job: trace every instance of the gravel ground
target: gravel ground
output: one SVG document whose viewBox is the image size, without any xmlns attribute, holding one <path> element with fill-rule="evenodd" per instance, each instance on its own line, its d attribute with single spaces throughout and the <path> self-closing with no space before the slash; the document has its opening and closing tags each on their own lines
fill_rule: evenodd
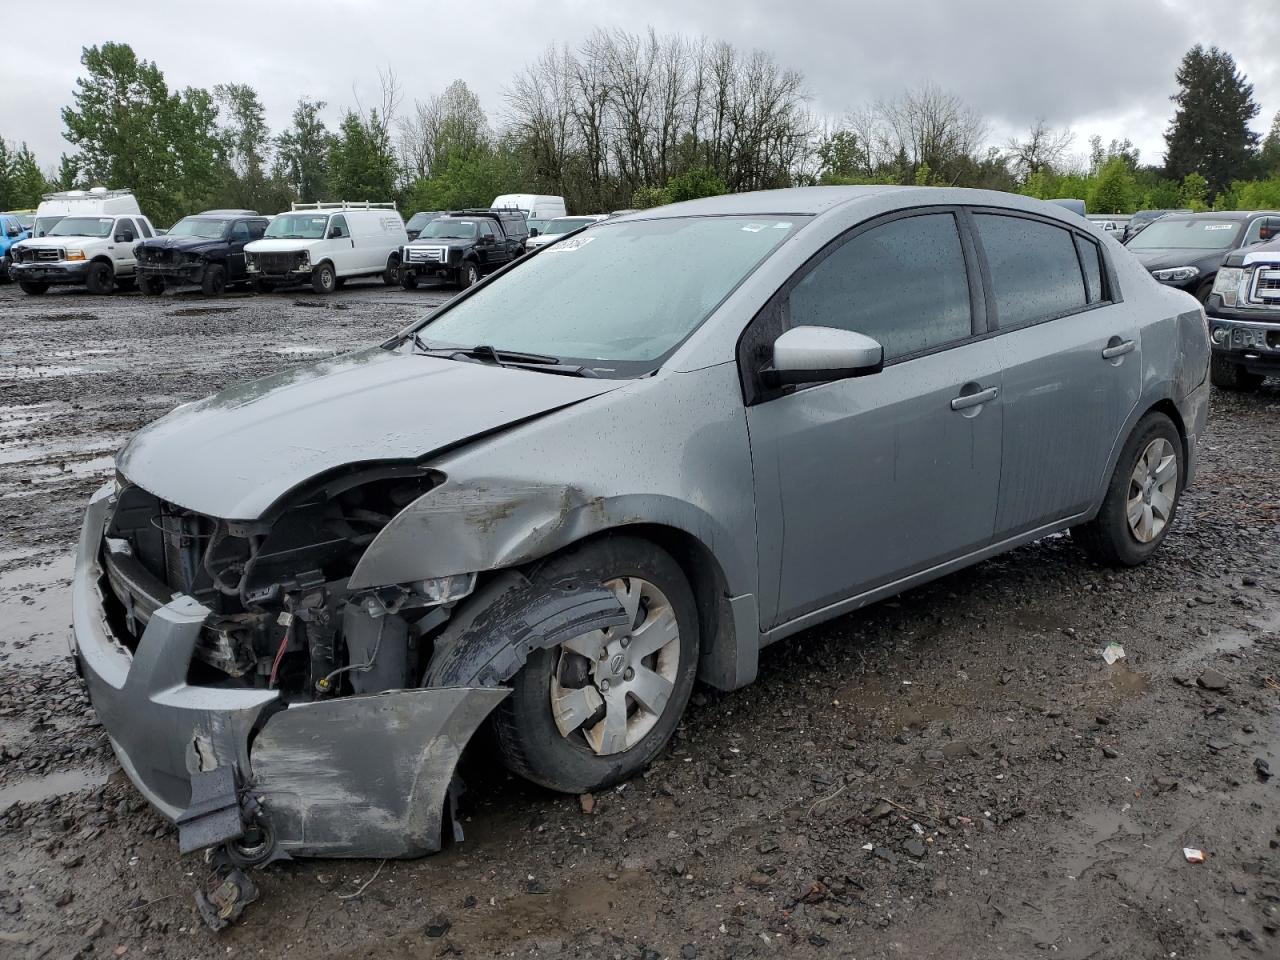
<svg viewBox="0 0 1280 960">
<path fill-rule="evenodd" d="M 191 896 L 211 878 L 201 857 L 178 857 L 174 833 L 120 775 L 66 658 L 70 556 L 84 503 L 129 433 L 177 404 L 240 380 L 380 339 L 447 294 L 355 284 L 327 300 L 302 292 L 209 301 L 196 296 L 98 298 L 61 290 L 37 299 L 0 285 L 0 820 L 0 957 L 602 957 L 1028 957 L 1043 953 L 1072 958 L 1218 957 L 1280 954 L 1280 423 L 1280 393 L 1270 386 L 1254 397 L 1216 395 L 1200 475 L 1165 546 L 1145 568 L 1119 573 L 1089 564 L 1065 535 L 1048 539 L 767 649 L 756 684 L 731 695 L 700 689 L 673 745 L 643 777 L 593 799 L 555 796 L 506 777 L 480 740 L 467 758 L 466 841 L 418 862 L 309 861 L 276 866 L 255 875 L 262 894 L 237 924 L 217 935 L 200 924 Z M 1109 667 L 1101 649 L 1114 640 L 1128 655 Z M 1187 863 L 1183 847 L 1203 849 L 1206 863 Z"/>
</svg>

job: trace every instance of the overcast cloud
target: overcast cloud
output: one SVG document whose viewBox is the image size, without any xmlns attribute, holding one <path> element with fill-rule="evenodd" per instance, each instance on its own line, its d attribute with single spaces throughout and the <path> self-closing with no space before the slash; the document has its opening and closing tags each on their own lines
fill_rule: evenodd
<svg viewBox="0 0 1280 960">
<path fill-rule="evenodd" d="M 989 119 L 996 144 L 1041 118 L 1076 131 L 1075 151 L 1084 153 L 1089 135 L 1133 139 L 1147 162 L 1161 161 L 1178 59 L 1196 42 L 1218 45 L 1233 54 L 1255 88 L 1262 111 L 1254 126 L 1264 134 L 1280 105 L 1280 0 L 875 0 L 810 0 L 790 6 L 758 0 L 653 0 L 627 3 L 584 0 L 509 0 L 481 5 L 438 0 L 431 4 L 362 0 L 224 0 L 208 5 L 60 0 L 55 19 L 41 4 L 12 0 L 4 5 L 5 54 L 0 63 L 0 137 L 27 142 L 47 168 L 69 147 L 61 136 L 60 108 L 71 103 L 81 48 L 111 40 L 129 42 L 141 57 L 158 62 L 172 88 L 235 81 L 252 84 L 264 99 L 273 130 L 283 127 L 299 95 L 328 101 L 330 123 L 358 94 L 369 106 L 378 99 L 378 68 L 392 67 L 411 101 L 441 90 L 456 77 L 464 80 L 481 96 L 492 122 L 501 120 L 504 88 L 513 72 L 553 42 L 574 45 L 598 26 L 703 35 L 769 51 L 783 64 L 805 73 L 815 111 L 837 117 L 862 104 L 930 80 L 959 95 Z"/>
</svg>

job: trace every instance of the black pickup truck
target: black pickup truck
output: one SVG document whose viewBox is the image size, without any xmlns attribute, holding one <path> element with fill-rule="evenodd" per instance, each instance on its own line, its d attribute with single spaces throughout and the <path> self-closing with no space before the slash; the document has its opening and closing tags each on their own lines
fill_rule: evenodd
<svg viewBox="0 0 1280 960">
<path fill-rule="evenodd" d="M 183 284 L 198 284 L 207 296 L 220 296 L 228 285 L 247 282 L 244 248 L 247 243 L 262 237 L 270 221 L 251 210 L 212 210 L 181 219 L 166 234 L 147 239 L 135 245 L 136 270 L 140 287 L 144 294 L 159 295 L 168 287 Z"/>
<path fill-rule="evenodd" d="M 496 270 L 523 255 L 528 237 L 528 229 L 523 214 L 513 210 L 470 209 L 450 212 L 427 223 L 417 239 L 401 249 L 400 284 L 406 289 L 414 289 L 422 278 L 440 278 L 464 288 L 474 285 L 485 274 Z"/>
<path fill-rule="evenodd" d="M 1228 255 L 1217 272 L 1213 289 L 1205 305 L 1211 340 L 1211 380 L 1220 389 L 1245 392 L 1256 390 L 1266 377 L 1280 377 L 1280 237 L 1235 251 Z"/>
</svg>

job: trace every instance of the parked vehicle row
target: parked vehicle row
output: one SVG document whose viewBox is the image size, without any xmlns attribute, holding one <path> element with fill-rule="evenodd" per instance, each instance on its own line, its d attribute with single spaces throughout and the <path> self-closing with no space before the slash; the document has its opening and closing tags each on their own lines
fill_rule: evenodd
<svg viewBox="0 0 1280 960">
<path fill-rule="evenodd" d="M 164 235 L 143 240 L 135 246 L 136 269 L 140 289 L 146 295 L 160 295 L 168 288 L 189 284 L 198 285 L 207 296 L 220 296 L 229 285 L 248 282 L 250 278 L 246 269 L 246 248 L 252 241 L 262 238 L 271 220 L 250 210 L 212 210 L 180 220 Z"/>
<path fill-rule="evenodd" d="M 404 289 L 414 289 L 421 279 L 442 279 L 464 288 L 474 285 L 482 276 L 510 263 L 524 254 L 529 235 L 526 218 L 522 212 L 508 208 L 487 208 L 459 211 L 436 217 L 426 224 L 417 238 L 403 247 L 400 258 L 399 281 Z"/>
</svg>

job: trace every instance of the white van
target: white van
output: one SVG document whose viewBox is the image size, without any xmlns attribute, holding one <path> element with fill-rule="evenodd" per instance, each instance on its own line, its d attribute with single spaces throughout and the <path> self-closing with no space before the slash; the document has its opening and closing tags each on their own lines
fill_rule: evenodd
<svg viewBox="0 0 1280 960">
<path fill-rule="evenodd" d="M 329 294 L 352 277 L 381 276 L 388 285 L 399 282 L 400 248 L 408 242 L 404 222 L 393 203 L 345 202 L 326 203 L 294 203 L 291 210 L 274 217 L 262 238 L 245 245 L 246 270 L 260 292 L 266 292 L 280 284 L 310 281 L 316 293 Z"/>
<path fill-rule="evenodd" d="M 119 286 L 132 289 L 135 279 L 134 243 L 156 235 L 149 219 L 141 215 L 137 200 L 130 191 L 97 187 L 87 191 L 70 191 L 45 195 L 36 212 L 33 236 L 11 247 L 10 275 L 28 295 L 41 295 L 52 285 L 84 284 L 93 294 L 109 294 Z"/>
<path fill-rule="evenodd" d="M 524 213 L 531 236 L 537 236 L 550 220 L 565 216 L 567 212 L 564 199 L 560 196 L 525 194 L 510 194 L 497 196 L 491 205 L 492 209 L 516 209 Z"/>
</svg>

